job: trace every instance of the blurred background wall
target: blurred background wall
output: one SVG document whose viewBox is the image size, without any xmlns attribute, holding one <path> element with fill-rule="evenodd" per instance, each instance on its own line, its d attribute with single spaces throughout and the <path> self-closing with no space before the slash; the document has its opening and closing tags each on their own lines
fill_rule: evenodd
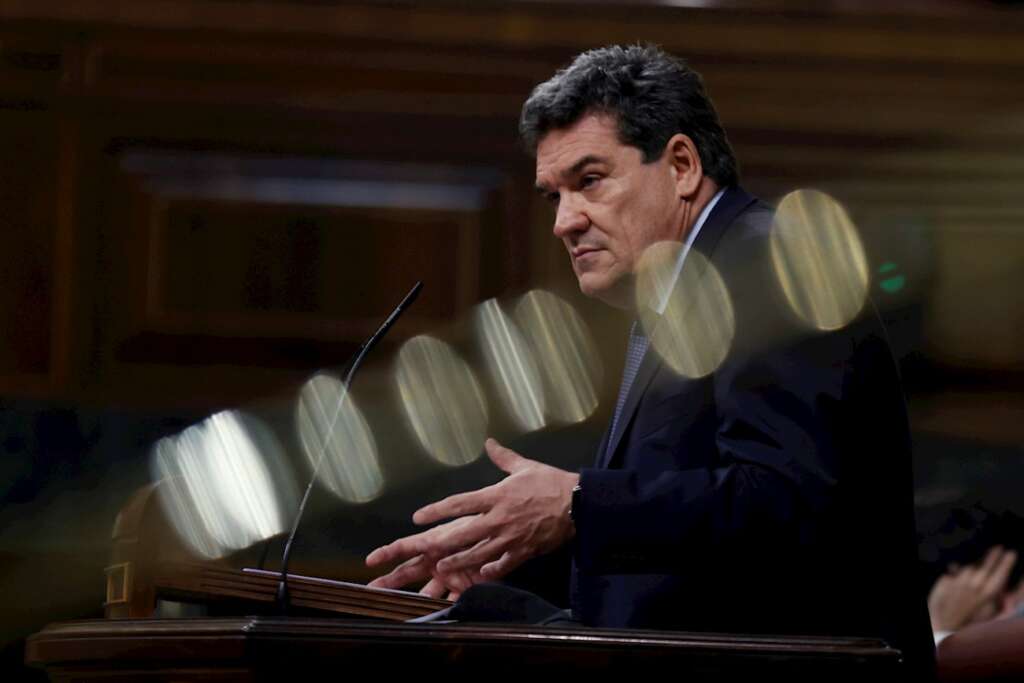
<svg viewBox="0 0 1024 683">
<path fill-rule="evenodd" d="M 687 59 L 702 73 L 740 159 L 745 187 L 771 201 L 802 186 L 825 190 L 844 203 L 862 233 L 872 273 L 872 294 L 886 318 L 903 370 L 914 428 L 923 565 L 933 573 L 983 527 L 994 539 L 1017 533 L 1024 459 L 1024 343 L 1024 9 L 1012 2 L 753 2 L 328 2 L 324 0 L 0 0 L 0 596 L 0 636 L 10 672 L 18 666 L 22 638 L 51 620 L 99 614 L 113 518 L 132 491 L 148 481 L 151 443 L 223 408 L 248 407 L 287 433 L 297 388 L 314 370 L 340 365 L 418 278 L 425 292 L 360 377 L 361 395 L 379 434 L 404 429 L 389 410 L 391 358 L 403 339 L 438 330 L 457 338 L 471 308 L 482 300 L 544 287 L 576 305 L 601 344 L 604 401 L 591 420 L 572 427 L 510 437 L 530 455 L 566 466 L 585 462 L 600 435 L 621 368 L 620 318 L 579 296 L 563 249 L 550 235 L 551 213 L 532 192 L 533 161 L 517 147 L 518 109 L 532 87 L 581 50 L 614 42 L 651 41 Z M 408 514 L 426 500 L 496 478 L 486 462 L 458 470 L 421 462 L 404 440 L 381 436 L 393 486 L 369 509 L 319 495 L 296 569 L 361 580 L 360 554 L 408 527 Z"/>
</svg>

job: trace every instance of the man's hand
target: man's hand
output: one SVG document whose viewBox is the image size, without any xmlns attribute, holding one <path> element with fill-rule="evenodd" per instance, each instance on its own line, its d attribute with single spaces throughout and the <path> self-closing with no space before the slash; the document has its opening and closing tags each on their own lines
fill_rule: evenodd
<svg viewBox="0 0 1024 683">
<path fill-rule="evenodd" d="M 477 571 L 458 571 L 443 573 L 437 569 L 436 563 L 442 557 L 421 553 L 403 562 L 386 575 L 376 578 L 367 585 L 371 587 L 395 588 L 418 582 L 428 581 L 419 592 L 430 597 L 443 598 L 447 592 L 447 599 L 456 600 L 466 588 L 483 580 Z M 449 534 L 473 520 L 475 516 L 463 517 L 425 532 L 401 540 L 411 544 L 419 544 L 421 538 L 429 534 Z M 384 548 L 376 550 L 367 558 L 367 565 L 372 566 L 387 562 L 387 560 L 379 560 L 374 556 Z M 428 540 L 422 547 L 427 547 Z"/>
<path fill-rule="evenodd" d="M 1016 552 L 994 545 L 983 560 L 963 568 L 956 568 L 938 579 L 929 594 L 928 605 L 934 631 L 954 631 L 970 624 L 989 620 L 997 616 L 1009 576 L 1017 559 Z"/>
<path fill-rule="evenodd" d="M 415 524 L 424 525 L 452 518 L 456 519 L 424 532 L 397 540 L 372 552 L 365 560 L 370 567 L 402 562 L 394 571 L 371 582 L 371 586 L 395 588 L 432 576 L 424 590 L 443 591 L 444 587 L 459 593 L 473 583 L 501 578 L 529 558 L 554 550 L 573 536 L 574 528 L 568 514 L 572 492 L 580 476 L 523 457 L 489 438 L 484 446 L 492 462 L 510 475 L 497 484 L 475 491 L 455 495 L 420 509 L 412 516 Z"/>
</svg>

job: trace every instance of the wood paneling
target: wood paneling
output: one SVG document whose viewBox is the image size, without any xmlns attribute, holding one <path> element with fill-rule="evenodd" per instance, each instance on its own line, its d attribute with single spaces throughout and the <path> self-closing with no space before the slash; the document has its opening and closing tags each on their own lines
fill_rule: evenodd
<svg viewBox="0 0 1024 683">
<path fill-rule="evenodd" d="M 0 373 L 5 376 L 45 379 L 51 369 L 50 346 L 55 281 L 54 274 L 58 148 L 55 122 L 51 114 L 0 110 L 0 239 L 0 272 L 3 284 L 0 288 Z"/>
<path fill-rule="evenodd" d="M 424 293 L 393 339 L 441 328 L 487 295 L 482 270 L 502 270 L 501 252 L 483 232 L 516 242 L 500 210 L 509 200 L 504 174 L 494 169 L 457 167 L 434 164 L 394 164 L 239 151 L 169 150 L 128 144 L 120 138 L 100 145 L 104 177 L 97 186 L 98 232 L 95 260 L 104 265 L 95 302 L 95 357 L 87 371 L 88 381 L 130 391 L 135 382 L 145 383 L 155 366 L 193 366 L 195 375 L 235 384 L 215 366 L 283 368 L 267 390 L 319 367 L 340 364 L 360 340 L 369 335 L 417 279 L 426 282 Z"/>
<path fill-rule="evenodd" d="M 292 381 L 322 363 L 338 362 L 417 277 L 428 287 L 396 338 L 452 323 L 477 300 L 542 284 L 569 291 L 575 288 L 560 247 L 550 236 L 550 213 L 531 196 L 532 162 L 516 147 L 516 118 L 527 92 L 579 50 L 611 42 L 652 41 L 688 58 L 703 74 L 744 167 L 746 185 L 770 199 L 802 185 L 826 189 L 845 202 L 864 230 L 873 260 L 897 259 L 916 280 L 908 288 L 929 312 L 926 349 L 935 360 L 994 371 L 1024 364 L 1018 333 L 1015 299 L 1024 224 L 1024 104 L 1022 14 L 985 5 L 852 3 L 815 8 L 799 2 L 721 3 L 705 8 L 680 8 L 651 3 L 439 3 L 428 6 L 368 3 L 8 0 L 0 8 L 0 136 L 4 274 L 15 284 L 0 294 L 2 323 L 16 331 L 0 342 L 3 390 L 130 401 L 233 400 Z M 975 333 L 947 313 L 982 280 L 992 296 L 969 310 L 990 312 Z M 992 251 L 1006 267 L 985 271 Z M 977 259 L 957 259 L 962 250 L 978 246 Z"/>
<path fill-rule="evenodd" d="M 145 252 L 123 252 L 124 259 L 144 261 L 144 316 L 146 328 L 155 331 L 356 341 L 373 331 L 382 312 L 390 309 L 418 278 L 431 284 L 407 320 L 422 329 L 444 324 L 481 299 L 480 269 L 495 266 L 493 254 L 482 253 L 480 235 L 489 197 L 499 191 L 500 173 L 485 171 L 472 177 L 458 169 L 434 166 L 392 167 L 369 163 L 340 165 L 327 160 L 264 158 L 131 152 L 120 156 L 119 167 L 144 214 L 132 216 L 124 232 L 144 231 Z"/>
</svg>

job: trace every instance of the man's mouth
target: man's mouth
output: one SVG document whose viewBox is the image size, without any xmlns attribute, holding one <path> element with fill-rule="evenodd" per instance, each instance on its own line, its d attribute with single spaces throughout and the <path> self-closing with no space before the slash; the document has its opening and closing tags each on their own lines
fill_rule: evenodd
<svg viewBox="0 0 1024 683">
<path fill-rule="evenodd" d="M 574 260 L 578 259 L 588 254 L 596 252 L 602 250 L 597 247 L 584 247 L 576 247 L 572 249 L 571 253 Z"/>
</svg>

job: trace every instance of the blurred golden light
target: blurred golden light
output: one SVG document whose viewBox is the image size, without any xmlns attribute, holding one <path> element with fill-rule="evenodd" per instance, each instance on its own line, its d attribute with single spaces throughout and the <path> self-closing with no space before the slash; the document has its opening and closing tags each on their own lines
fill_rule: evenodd
<svg viewBox="0 0 1024 683">
<path fill-rule="evenodd" d="M 702 377 L 715 371 L 728 355 L 735 331 L 735 318 L 732 303 L 724 280 L 710 261 L 699 252 L 690 249 L 676 279 L 682 245 L 676 242 L 659 242 L 647 248 L 639 261 L 636 293 L 638 308 L 656 313 L 664 302 L 662 315 L 640 315 L 652 349 L 677 373 L 693 378 Z"/>
<path fill-rule="evenodd" d="M 296 412 L 297 428 L 304 454 L 314 471 L 319 464 L 318 479 L 332 492 L 348 502 L 359 503 L 367 502 L 377 497 L 383 488 L 384 478 L 380 468 L 375 441 L 362 414 L 338 378 L 321 373 L 309 380 L 302 388 Z"/>
<path fill-rule="evenodd" d="M 524 430 L 537 430 L 544 426 L 544 397 L 540 374 L 534 361 L 530 348 L 514 322 L 504 313 L 496 299 L 489 299 L 478 306 L 474 314 L 476 333 L 495 388 L 508 408 L 514 421 Z"/>
<path fill-rule="evenodd" d="M 286 511 L 293 505 L 295 491 L 289 477 L 273 477 L 265 459 L 275 459 L 279 465 L 282 451 L 267 429 L 261 429 L 254 419 L 230 410 L 214 415 L 174 437 L 162 439 L 154 448 L 151 465 L 154 476 L 163 480 L 159 494 L 165 511 L 181 538 L 197 552 L 208 557 L 218 557 L 283 532 L 286 528 Z"/>
<path fill-rule="evenodd" d="M 546 415 L 553 420 L 564 423 L 579 422 L 589 417 L 598 405 L 598 387 L 601 383 L 602 371 L 600 356 L 592 336 L 580 314 L 567 302 L 553 294 L 542 290 L 532 290 L 521 297 L 515 307 L 513 315 L 521 332 L 532 348 L 546 391 Z"/>
<path fill-rule="evenodd" d="M 447 344 L 435 338 L 423 335 L 408 340 L 399 351 L 395 378 L 405 412 L 421 445 L 431 457 L 446 465 L 459 466 L 473 461 L 481 454 L 488 424 L 488 410 L 482 388 L 468 364 Z"/>
<path fill-rule="evenodd" d="M 782 197 L 775 214 L 770 241 L 774 271 L 787 300 L 798 316 L 811 326 L 821 330 L 833 330 L 843 327 L 856 317 L 866 301 L 869 282 L 867 259 L 856 228 L 845 209 L 832 197 L 817 190 L 797 190 Z"/>
</svg>

